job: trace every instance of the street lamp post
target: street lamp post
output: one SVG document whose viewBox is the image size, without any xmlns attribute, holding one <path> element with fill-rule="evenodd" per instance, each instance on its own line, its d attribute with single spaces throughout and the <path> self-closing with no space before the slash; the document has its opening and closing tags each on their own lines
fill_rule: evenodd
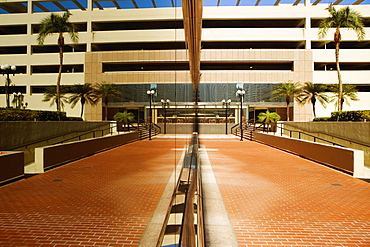
<svg viewBox="0 0 370 247">
<path fill-rule="evenodd" d="M 9 76 L 11 74 L 13 74 L 13 77 L 16 69 L 16 66 L 14 65 L 4 64 L 6 65 L 1 65 L 1 72 L 4 76 L 5 74 L 7 75 L 5 91 L 6 95 L 6 107 L 10 109 L 9 94 L 10 79 Z"/>
<path fill-rule="evenodd" d="M 236 93 L 236 94 L 240 99 L 240 125 L 241 137 L 240 141 L 243 141 L 243 132 L 242 119 L 243 115 L 242 108 L 243 101 L 243 97 L 245 93 L 245 90 L 243 89 L 238 89 Z"/>
<path fill-rule="evenodd" d="M 228 107 L 230 106 L 231 100 L 232 99 L 228 99 L 227 102 L 224 98 L 222 101 L 223 106 L 224 104 L 226 108 L 225 112 L 226 114 L 226 120 L 225 118 L 226 122 L 226 135 L 228 135 Z"/>
<path fill-rule="evenodd" d="M 168 98 L 167 100 L 161 99 L 162 107 L 164 111 L 164 134 L 166 134 L 166 116 L 167 118 L 166 114 L 167 116 L 166 110 L 166 106 L 169 106 L 170 101 Z"/>
<path fill-rule="evenodd" d="M 149 97 L 150 101 L 150 105 L 149 120 L 149 140 L 152 140 L 151 136 L 152 124 L 152 105 L 153 95 L 155 94 L 155 90 L 153 89 L 149 90 L 147 90 L 147 94 Z"/>
<path fill-rule="evenodd" d="M 22 100 L 23 102 L 23 96 L 21 92 L 16 93 L 14 92 L 13 91 L 13 96 L 15 104 L 15 107 L 19 109 L 22 107 L 20 106 L 23 106 Z"/>
</svg>

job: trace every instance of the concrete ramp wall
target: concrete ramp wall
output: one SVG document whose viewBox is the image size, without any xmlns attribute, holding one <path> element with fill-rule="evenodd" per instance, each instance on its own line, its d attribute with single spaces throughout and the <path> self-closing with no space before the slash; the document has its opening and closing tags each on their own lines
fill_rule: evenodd
<svg viewBox="0 0 370 247">
<path fill-rule="evenodd" d="M 256 132 L 254 135 L 254 140 L 280 149 L 288 151 L 301 156 L 330 166 L 349 173 L 358 178 L 370 178 L 370 169 L 364 166 L 364 153 L 363 151 L 324 144 L 311 142 L 310 141 L 294 139 L 282 136 L 278 136 Z"/>
<path fill-rule="evenodd" d="M 25 172 L 29 174 L 39 173 L 43 173 L 46 169 L 81 158 L 85 157 L 104 150 L 135 141 L 139 139 L 139 133 L 137 132 L 128 133 L 104 137 L 95 138 L 63 144 L 49 146 L 37 148 L 35 150 L 35 162 L 30 165 L 25 167 Z"/>
</svg>

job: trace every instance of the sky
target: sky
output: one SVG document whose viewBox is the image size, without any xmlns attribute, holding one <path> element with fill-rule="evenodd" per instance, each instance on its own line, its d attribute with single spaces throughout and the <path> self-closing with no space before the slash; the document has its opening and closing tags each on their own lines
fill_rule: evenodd
<svg viewBox="0 0 370 247">
<path fill-rule="evenodd" d="M 157 8 L 166 7 L 172 7 L 172 2 L 175 7 L 181 7 L 181 0 L 155 0 L 156 6 Z M 151 0 L 135 0 L 135 1 L 139 8 L 153 8 L 153 4 Z M 120 6 L 121 8 L 126 9 L 135 8 L 135 5 L 129 0 L 118 0 L 116 1 Z M 53 12 L 58 12 L 61 10 L 51 2 L 39 2 L 46 8 Z M 60 1 L 59 3 L 68 9 L 79 9 L 72 1 Z M 238 0 L 220 0 L 220 6 L 235 6 Z M 257 0 L 240 0 L 239 6 L 254 6 Z M 112 1 L 100 1 L 99 4 L 104 8 L 116 8 Z M 219 0 L 203 0 L 203 6 L 217 6 Z M 274 4 L 276 0 L 261 0 L 259 6 L 270 6 Z M 339 5 L 348 5 L 352 4 L 357 0 L 343 0 Z M 281 0 L 280 4 L 293 4 L 296 0 Z M 333 3 L 335 0 L 321 0 L 321 4 L 326 4 Z M 78 2 L 86 8 L 87 8 L 87 0 L 81 0 Z M 370 4 L 370 0 L 365 0 L 360 4 L 363 5 Z M 0 14 L 6 14 L 7 12 L 1 8 L 1 3 L 0 5 Z M 35 6 L 35 12 L 45 12 L 36 6 Z M 316 0 L 311 0 L 309 1 L 313 2 Z M 23 4 L 27 6 L 27 2 Z M 301 0 L 302 4 L 304 0 Z"/>
</svg>

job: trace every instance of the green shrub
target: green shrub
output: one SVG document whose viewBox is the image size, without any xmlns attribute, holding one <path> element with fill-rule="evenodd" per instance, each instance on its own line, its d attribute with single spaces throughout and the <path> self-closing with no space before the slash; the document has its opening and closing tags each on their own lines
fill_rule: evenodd
<svg viewBox="0 0 370 247">
<path fill-rule="evenodd" d="M 24 109 L 4 108 L 0 108 L 0 121 L 68 121 L 68 119 L 65 112 L 49 111 L 34 110 Z M 75 121 L 77 120 L 72 120 Z"/>
<path fill-rule="evenodd" d="M 317 117 L 319 118 L 314 118 L 313 121 L 317 122 L 321 121 L 319 122 L 324 121 L 331 121 L 331 118 L 329 117 Z"/>
<path fill-rule="evenodd" d="M 82 121 L 84 120 L 80 117 L 66 117 L 65 121 Z"/>
<path fill-rule="evenodd" d="M 361 110 L 357 111 L 342 111 L 332 112 L 331 114 L 330 121 L 363 121 L 367 120 L 366 121 L 370 120 L 370 110 Z"/>
</svg>

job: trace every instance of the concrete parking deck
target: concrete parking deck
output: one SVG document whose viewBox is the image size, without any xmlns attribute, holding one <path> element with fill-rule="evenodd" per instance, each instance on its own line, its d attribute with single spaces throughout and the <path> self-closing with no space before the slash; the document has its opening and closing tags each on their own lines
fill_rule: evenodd
<svg viewBox="0 0 370 247">
<path fill-rule="evenodd" d="M 0 187 L 0 246 L 138 246 L 141 238 L 158 204 L 172 173 L 179 161 L 184 147 L 187 143 L 186 136 L 167 135 L 129 144 L 68 164 L 33 177 Z M 226 210 L 239 246 L 370 246 L 370 184 L 324 166 L 258 143 L 246 141 L 241 142 L 232 136 L 200 136 L 204 154 L 208 157 L 221 196 L 220 201 Z M 221 246 L 209 240 L 209 246 Z M 236 246 L 230 242 L 227 246 Z"/>
</svg>

